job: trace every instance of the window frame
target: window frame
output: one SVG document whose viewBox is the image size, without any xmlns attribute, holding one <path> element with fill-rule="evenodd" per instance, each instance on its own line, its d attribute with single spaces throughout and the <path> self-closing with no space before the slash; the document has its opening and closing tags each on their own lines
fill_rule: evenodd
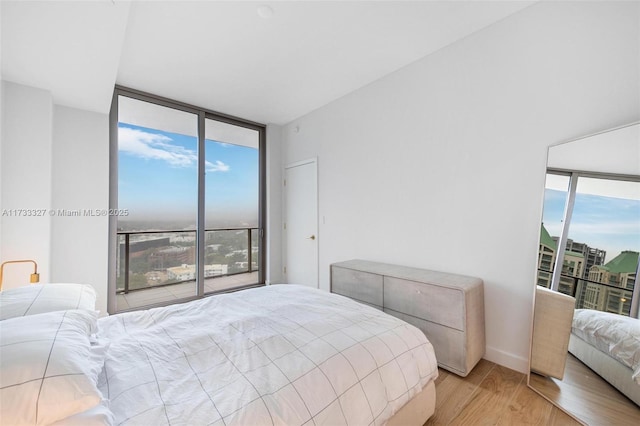
<svg viewBox="0 0 640 426">
<path fill-rule="evenodd" d="M 198 119 L 197 131 L 198 137 L 198 164 L 196 242 L 196 295 L 128 309 L 117 309 L 116 297 L 117 259 L 118 238 L 117 233 L 117 216 L 109 216 L 108 230 L 109 234 L 108 255 L 108 283 L 107 310 L 109 314 L 169 305 L 203 298 L 212 295 L 265 285 L 266 267 L 266 170 L 266 125 L 163 97 L 127 87 L 116 85 L 114 89 L 109 117 L 109 209 L 117 211 L 118 205 L 118 103 L 119 95 L 196 115 Z M 205 238 L 206 234 L 205 225 L 205 123 L 207 119 L 214 120 L 257 131 L 259 136 L 258 147 L 258 174 L 259 178 L 258 201 L 258 278 L 257 283 L 214 292 L 204 292 Z"/>
<path fill-rule="evenodd" d="M 634 175 L 594 172 L 554 168 L 547 168 L 546 174 L 560 175 L 569 177 L 569 183 L 567 193 L 567 198 L 563 215 L 563 223 L 558 241 L 558 246 L 556 259 L 553 267 L 552 278 L 550 289 L 558 292 L 564 259 L 564 254 L 559 254 L 565 252 L 571 220 L 573 215 L 573 210 L 577 189 L 578 180 L 581 178 L 587 178 L 613 180 L 636 182 L 640 182 L 640 176 Z M 640 286 L 635 286 L 635 282 L 630 309 L 630 317 L 635 318 L 639 318 L 640 314 Z M 640 269 L 640 258 L 634 275 L 637 276 Z M 598 294 L 601 292 L 598 287 Z"/>
</svg>

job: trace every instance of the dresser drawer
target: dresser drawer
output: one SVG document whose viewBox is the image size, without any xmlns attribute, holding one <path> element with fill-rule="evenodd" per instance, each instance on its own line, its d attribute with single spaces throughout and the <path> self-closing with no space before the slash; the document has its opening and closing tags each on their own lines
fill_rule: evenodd
<svg viewBox="0 0 640 426">
<path fill-rule="evenodd" d="M 459 330 L 464 331 L 465 318 L 464 307 L 464 293 L 460 290 L 420 283 L 408 280 L 384 276 L 384 307 L 445 326 Z"/>
<path fill-rule="evenodd" d="M 331 292 L 343 295 L 379 307 L 383 307 L 383 278 L 381 275 L 334 266 L 331 267 Z"/>
<path fill-rule="evenodd" d="M 465 336 L 463 332 L 458 330 L 453 329 L 431 322 L 385 308 L 384 312 L 396 317 L 419 328 L 425 335 L 433 346 L 437 361 L 440 367 L 466 377 L 468 373 L 466 362 L 466 355 L 463 349 L 465 346 Z"/>
<path fill-rule="evenodd" d="M 331 291 L 340 294 L 382 310 L 419 328 L 432 343 L 439 366 L 463 377 L 469 373 L 485 353 L 485 342 L 484 299 L 483 282 L 480 278 L 449 273 L 355 259 L 331 264 Z"/>
</svg>

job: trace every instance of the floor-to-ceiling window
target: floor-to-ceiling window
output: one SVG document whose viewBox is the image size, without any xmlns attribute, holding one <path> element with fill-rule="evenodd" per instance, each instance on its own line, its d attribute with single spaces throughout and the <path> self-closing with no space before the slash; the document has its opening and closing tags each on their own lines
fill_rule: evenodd
<svg viewBox="0 0 640 426">
<path fill-rule="evenodd" d="M 110 227 L 111 231 L 109 312 L 113 312 L 192 299 L 214 292 L 227 291 L 264 283 L 263 214 L 265 131 L 264 126 L 124 88 L 116 88 L 111 113 L 111 210 Z"/>
<path fill-rule="evenodd" d="M 235 276 L 242 280 L 256 276 L 259 266 L 259 230 L 258 225 L 259 211 L 257 202 L 259 191 L 259 147 L 260 133 L 255 129 L 240 127 L 218 120 L 206 118 L 205 123 L 205 219 L 205 277 L 215 276 L 221 274 Z M 219 289 L 218 281 L 210 280 L 205 286 L 205 292 L 211 292 Z"/>
<path fill-rule="evenodd" d="M 639 263 L 640 243 L 640 178 L 633 176 L 620 176 L 577 172 L 549 171 L 546 182 L 543 221 L 541 230 L 537 284 L 576 297 L 576 308 L 592 309 L 630 316 L 637 316 L 637 304 L 633 304 L 639 293 L 635 286 Z"/>
</svg>

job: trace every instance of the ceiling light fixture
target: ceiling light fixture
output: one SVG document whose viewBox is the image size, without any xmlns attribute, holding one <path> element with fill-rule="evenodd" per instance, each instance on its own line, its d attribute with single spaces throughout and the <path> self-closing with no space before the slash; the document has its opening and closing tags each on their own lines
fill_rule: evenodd
<svg viewBox="0 0 640 426">
<path fill-rule="evenodd" d="M 275 12 L 274 11 L 270 6 L 266 5 L 262 5 L 257 7 L 257 13 L 261 18 L 265 19 L 269 19 L 273 16 Z"/>
</svg>

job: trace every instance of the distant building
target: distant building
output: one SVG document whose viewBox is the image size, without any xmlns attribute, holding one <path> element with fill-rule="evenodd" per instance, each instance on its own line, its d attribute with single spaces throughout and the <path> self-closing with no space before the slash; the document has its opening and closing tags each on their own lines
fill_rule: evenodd
<svg viewBox="0 0 640 426">
<path fill-rule="evenodd" d="M 542 223 L 541 228 L 540 243 L 538 257 L 538 277 L 537 284 L 547 288 L 551 287 L 553 269 L 556 260 L 557 246 L 557 237 L 551 237 Z M 563 259 L 562 275 L 559 282 L 558 291 L 562 293 L 574 296 L 577 290 L 576 286 L 579 279 L 584 277 L 585 261 L 585 257 L 582 252 L 577 252 L 566 250 Z"/>
<path fill-rule="evenodd" d="M 162 237 L 160 238 L 155 238 L 139 239 L 130 243 L 130 247 L 129 249 L 130 253 L 135 253 L 144 251 L 153 248 L 165 247 L 170 245 L 170 237 Z"/>
<path fill-rule="evenodd" d="M 596 248 L 591 247 L 584 243 L 575 242 L 571 239 L 567 239 L 566 250 L 575 253 L 581 253 L 584 258 L 584 264 L 583 273 L 580 278 L 588 279 L 588 276 L 590 268 L 596 265 L 601 265 L 604 263 L 606 256 L 606 251 Z M 551 237 L 557 245 L 558 237 Z"/>
<path fill-rule="evenodd" d="M 589 280 L 609 285 L 614 287 L 604 286 L 592 283 L 588 283 L 585 290 L 584 304 L 584 308 L 593 309 L 625 315 L 629 315 L 632 295 L 635 284 L 638 264 L 640 253 L 633 251 L 624 251 L 609 262 L 604 265 L 597 265 L 590 268 L 589 273 Z"/>
<path fill-rule="evenodd" d="M 170 237 L 141 237 L 137 235 L 133 235 L 135 240 L 129 243 L 129 255 L 131 259 L 139 258 L 144 256 L 147 250 L 155 248 L 165 247 L 170 245 Z M 126 249 L 126 243 L 123 236 L 121 239 L 119 235 L 119 241 L 118 255 L 116 259 L 116 269 L 117 277 L 119 278 L 124 269 L 122 265 L 125 265 Z"/>
<path fill-rule="evenodd" d="M 156 270 L 163 270 L 172 265 L 189 264 L 195 263 L 195 246 L 183 247 L 172 246 L 152 252 L 148 257 L 149 265 L 150 268 Z"/>
<path fill-rule="evenodd" d="M 182 264 L 181 266 L 171 267 L 166 269 L 169 280 L 180 281 L 188 281 L 196 279 L 196 264 Z M 224 275 L 228 274 L 228 265 L 224 264 L 206 264 L 204 267 L 204 274 L 205 278 Z"/>
<path fill-rule="evenodd" d="M 563 260 L 562 275 L 559 284 L 558 291 L 562 293 L 575 296 L 577 291 L 577 287 L 579 280 L 583 278 L 583 274 L 585 259 L 582 253 L 573 252 L 569 251 L 565 251 L 564 259 Z"/>
<path fill-rule="evenodd" d="M 541 228 L 540 243 L 538 257 L 538 280 L 537 284 L 543 287 L 550 288 L 552 279 L 552 273 L 555 262 L 555 256 L 557 249 L 557 244 L 556 244 L 542 223 Z"/>
</svg>

